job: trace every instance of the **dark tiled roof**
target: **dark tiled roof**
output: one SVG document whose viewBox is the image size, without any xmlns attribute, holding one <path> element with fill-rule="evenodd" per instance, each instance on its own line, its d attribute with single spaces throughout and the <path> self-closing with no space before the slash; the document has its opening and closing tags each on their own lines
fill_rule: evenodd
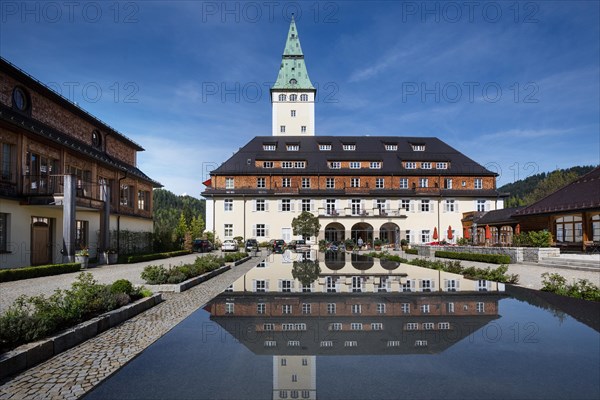
<svg viewBox="0 0 600 400">
<path fill-rule="evenodd" d="M 582 177 L 538 201 L 518 211 L 513 215 L 520 216 L 553 213 L 559 212 L 584 210 L 591 209 L 600 209 L 600 165 Z"/>
<path fill-rule="evenodd" d="M 512 218 L 512 215 L 524 207 L 514 207 L 512 208 L 500 209 L 487 212 L 477 219 L 476 217 L 474 222 L 480 225 L 483 224 L 518 223 L 518 220 Z"/>
<path fill-rule="evenodd" d="M 233 174 L 240 175 L 268 174 L 275 173 L 280 174 L 365 175 L 442 175 L 493 176 L 497 175 L 435 137 L 352 136 L 259 136 L 254 138 L 220 166 L 211 173 L 217 175 Z M 359 170 L 341 169 L 329 169 L 327 161 L 382 161 L 382 169 L 363 168 Z M 306 169 L 264 169 L 255 166 L 255 160 L 307 161 Z M 404 169 L 401 161 L 449 162 L 449 166 L 447 170 L 429 169 Z M 345 144 L 356 144 L 356 151 L 344 151 L 341 147 Z M 298 151 L 286 151 L 286 144 L 296 144 L 300 146 Z M 319 151 L 319 144 L 331 144 L 332 151 Z M 412 144 L 425 144 L 425 151 L 413 151 Z M 386 144 L 398 145 L 398 151 L 388 151 L 384 148 Z M 262 148 L 264 144 L 276 145 L 276 151 L 267 151 Z"/>
<path fill-rule="evenodd" d="M 121 133 L 96 117 L 92 115 L 65 97 L 55 91 L 21 69 L 14 65 L 4 58 L 0 57 L 0 71 L 4 72 L 20 82 L 25 86 L 29 87 L 37 91 L 71 112 L 87 121 L 98 128 L 108 132 L 117 137 L 124 142 L 133 147 L 138 151 L 144 151 L 143 147 Z"/>
<path fill-rule="evenodd" d="M 5 106 L 0 103 L 0 120 L 16 126 L 27 131 L 70 149 L 84 156 L 94 159 L 107 166 L 120 170 L 151 183 L 155 187 L 163 187 L 160 183 L 152 179 L 136 167 L 111 157 L 106 153 L 61 132 L 34 119 L 20 114 Z"/>
</svg>

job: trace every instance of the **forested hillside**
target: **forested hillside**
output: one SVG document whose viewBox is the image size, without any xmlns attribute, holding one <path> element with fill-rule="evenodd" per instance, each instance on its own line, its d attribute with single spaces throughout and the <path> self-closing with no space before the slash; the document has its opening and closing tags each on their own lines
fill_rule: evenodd
<svg viewBox="0 0 600 400">
<path fill-rule="evenodd" d="M 507 184 L 497 190 L 502 193 L 509 193 L 510 197 L 505 201 L 505 208 L 528 205 L 542 198 L 591 171 L 596 166 L 576 166 L 571 168 L 556 170 L 552 172 L 536 174 L 525 179 L 519 180 L 513 183 Z"/>
<path fill-rule="evenodd" d="M 179 196 L 165 189 L 157 189 L 153 191 L 154 231 L 155 247 L 164 250 L 169 250 L 175 246 L 175 249 L 187 231 L 191 232 L 193 237 L 199 236 L 205 228 L 205 201 L 189 196 Z"/>
</svg>

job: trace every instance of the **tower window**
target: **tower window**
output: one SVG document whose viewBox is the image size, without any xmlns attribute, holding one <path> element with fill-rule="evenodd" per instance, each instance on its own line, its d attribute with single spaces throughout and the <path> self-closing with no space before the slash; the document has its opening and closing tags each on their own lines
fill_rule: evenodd
<svg viewBox="0 0 600 400">
<path fill-rule="evenodd" d="M 290 97 L 290 101 L 294 102 L 297 101 L 297 95 L 295 94 L 291 94 Z M 292 84 L 296 84 L 297 83 L 295 79 L 294 79 L 290 80 L 291 85 Z"/>
<path fill-rule="evenodd" d="M 304 102 L 307 101 L 308 101 L 308 95 L 306 94 L 301 94 L 300 99 L 300 100 Z"/>
<path fill-rule="evenodd" d="M 280 94 L 279 97 L 279 101 L 286 101 L 286 95 L 284 94 Z"/>
<path fill-rule="evenodd" d="M 293 85 L 297 84 L 297 80 L 296 79 L 292 79 L 288 82 L 292 85 Z M 295 95 L 291 95 L 290 98 L 291 101 L 295 101 Z M 294 97 L 294 99 L 291 98 Z"/>
</svg>

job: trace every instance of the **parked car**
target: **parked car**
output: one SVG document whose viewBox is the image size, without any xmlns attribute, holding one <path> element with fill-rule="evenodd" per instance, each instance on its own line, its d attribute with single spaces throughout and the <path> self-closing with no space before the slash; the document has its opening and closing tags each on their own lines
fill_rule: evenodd
<svg viewBox="0 0 600 400">
<path fill-rule="evenodd" d="M 221 250 L 222 251 L 237 251 L 238 249 L 238 243 L 233 240 L 226 240 L 222 243 Z"/>
<path fill-rule="evenodd" d="M 285 241 L 281 239 L 279 239 L 273 241 L 273 251 L 274 253 L 278 253 L 280 254 L 284 252 L 286 247 Z"/>
<path fill-rule="evenodd" d="M 258 241 L 255 239 L 248 239 L 246 242 L 245 247 L 246 251 L 257 251 L 259 246 Z"/>
<path fill-rule="evenodd" d="M 290 243 L 289 248 L 294 250 L 297 252 L 303 252 L 310 251 L 310 245 L 308 245 L 304 239 L 300 239 L 298 240 L 292 240 Z"/>
<path fill-rule="evenodd" d="M 212 251 L 214 248 L 213 244 L 208 240 L 206 239 L 195 239 L 192 244 L 192 252 L 197 252 L 201 253 L 208 252 Z"/>
</svg>

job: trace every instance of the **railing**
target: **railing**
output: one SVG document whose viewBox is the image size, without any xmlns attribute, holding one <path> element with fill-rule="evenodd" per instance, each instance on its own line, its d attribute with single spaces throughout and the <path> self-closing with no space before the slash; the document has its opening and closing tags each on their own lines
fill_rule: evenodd
<svg viewBox="0 0 600 400">
<path fill-rule="evenodd" d="M 367 209 L 353 209 L 350 207 L 339 209 L 334 209 L 318 208 L 318 215 L 321 217 L 385 217 L 383 218 L 392 217 L 397 217 L 404 218 L 407 216 L 401 212 L 406 211 L 402 209 L 381 209 L 377 208 Z"/>
<path fill-rule="evenodd" d="M 64 194 L 64 175 L 23 175 L 22 186 L 22 194 L 30 196 L 40 196 L 59 195 Z M 76 179 L 76 196 L 80 198 L 91 198 L 101 200 L 100 197 L 99 184 L 93 182 Z"/>
</svg>

